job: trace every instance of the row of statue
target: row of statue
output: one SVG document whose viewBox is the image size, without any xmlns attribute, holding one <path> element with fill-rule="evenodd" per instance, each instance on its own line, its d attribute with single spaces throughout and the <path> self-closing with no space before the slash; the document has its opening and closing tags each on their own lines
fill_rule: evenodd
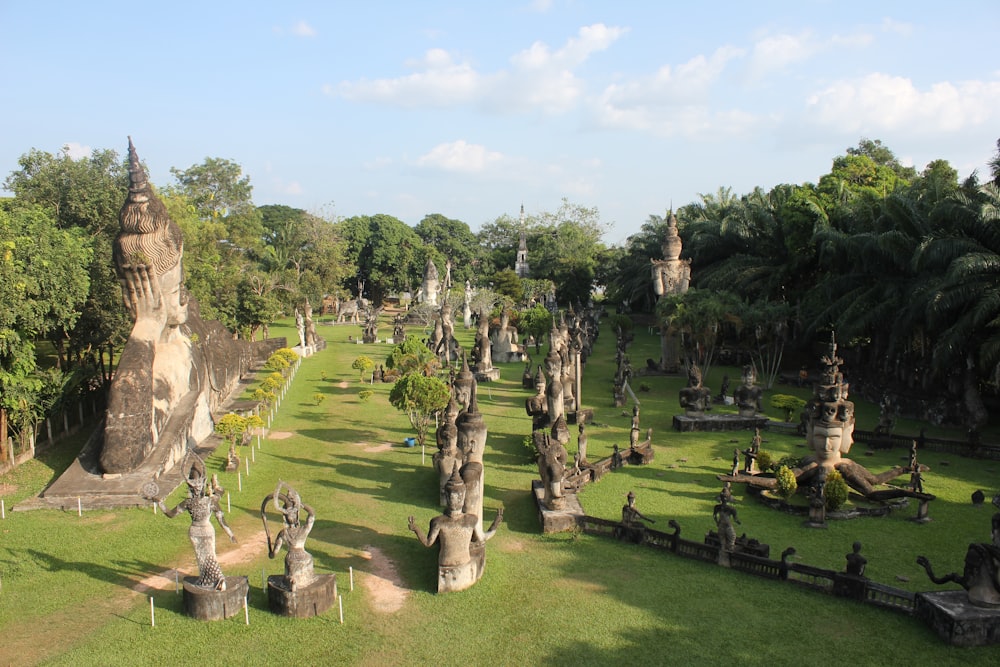
<svg viewBox="0 0 1000 667">
<path fill-rule="evenodd" d="M 198 571 L 198 577 L 186 577 L 184 581 L 185 607 L 191 615 L 204 620 L 216 620 L 232 616 L 240 610 L 240 601 L 248 592 L 247 577 L 225 577 L 217 558 L 215 529 L 211 522 L 213 516 L 233 544 L 237 541 L 221 507 L 221 500 L 225 492 L 215 475 L 208 479 L 204 462 L 197 454 L 190 453 L 184 463 L 188 496 L 172 508 L 167 509 L 155 482 L 148 482 L 142 493 L 155 503 L 165 517 L 173 518 L 185 511 L 192 519 L 188 534 L 194 550 Z M 305 543 L 315 523 L 315 510 L 303 502 L 298 492 L 289 484 L 279 481 L 275 491 L 262 500 L 260 512 L 267 540 L 269 558 L 274 558 L 284 545 L 287 551 L 284 561 L 284 574 L 268 577 L 268 595 L 271 609 L 279 614 L 300 617 L 320 614 L 332 605 L 336 591 L 334 574 L 315 574 L 313 557 L 305 550 Z M 281 529 L 272 537 L 267 517 L 269 510 L 281 515 Z"/>
</svg>

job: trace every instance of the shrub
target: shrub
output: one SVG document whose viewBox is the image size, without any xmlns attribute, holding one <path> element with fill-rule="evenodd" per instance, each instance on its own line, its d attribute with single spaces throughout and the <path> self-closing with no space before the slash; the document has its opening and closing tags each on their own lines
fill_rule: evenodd
<svg viewBox="0 0 1000 667">
<path fill-rule="evenodd" d="M 312 399 L 317 406 L 321 404 L 325 399 L 327 395 L 317 392 L 312 395 Z"/>
<path fill-rule="evenodd" d="M 360 372 L 360 381 L 364 381 L 366 374 L 374 368 L 375 364 L 373 360 L 366 356 L 360 356 L 352 362 L 351 368 Z"/>
<path fill-rule="evenodd" d="M 795 411 L 800 410 L 806 406 L 806 401 L 798 397 L 784 394 L 773 394 L 770 400 L 770 404 L 772 408 L 784 411 L 785 417 L 785 422 L 790 422 Z"/>
<path fill-rule="evenodd" d="M 799 466 L 801 462 L 801 457 L 794 455 L 786 455 L 781 458 L 775 463 L 771 464 L 776 468 L 783 466 L 785 466 L 791 469 Z"/>
<path fill-rule="evenodd" d="M 374 392 L 370 389 L 363 389 L 358 394 L 359 398 L 362 402 L 366 402 L 370 399 Z"/>
<path fill-rule="evenodd" d="M 299 354 L 290 348 L 286 347 L 284 348 L 280 348 L 274 352 L 272 356 L 277 356 L 287 361 L 289 365 L 295 364 L 299 358 Z"/>
<path fill-rule="evenodd" d="M 778 494 L 783 498 L 787 499 L 797 491 L 797 482 L 794 474 L 788 466 L 781 465 L 776 472 L 777 488 Z"/>
<path fill-rule="evenodd" d="M 834 511 L 840 508 L 846 503 L 849 492 L 848 486 L 842 475 L 837 470 L 832 470 L 827 475 L 824 491 L 827 510 Z"/>
<path fill-rule="evenodd" d="M 282 371 L 290 367 L 290 362 L 284 357 L 276 352 L 275 351 L 267 360 L 264 365 L 264 369 L 274 371 Z"/>
<path fill-rule="evenodd" d="M 640 392 L 647 392 L 651 391 L 651 386 L 646 383 L 641 383 L 640 382 L 639 387 Z"/>
<path fill-rule="evenodd" d="M 756 461 L 758 469 L 762 472 L 769 472 L 774 464 L 773 456 L 769 452 L 762 450 L 758 451 Z"/>
</svg>

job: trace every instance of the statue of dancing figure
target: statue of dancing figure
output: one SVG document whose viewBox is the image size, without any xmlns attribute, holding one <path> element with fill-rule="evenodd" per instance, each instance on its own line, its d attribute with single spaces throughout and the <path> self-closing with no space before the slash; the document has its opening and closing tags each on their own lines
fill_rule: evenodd
<svg viewBox="0 0 1000 667">
<path fill-rule="evenodd" d="M 283 544 L 287 546 L 284 577 L 289 589 L 294 591 L 301 587 L 308 586 L 315 578 L 312 556 L 304 549 L 305 542 L 314 525 L 315 513 L 311 507 L 303 503 L 297 491 L 285 482 L 280 481 L 274 492 L 265 497 L 261 505 L 261 515 L 267 537 L 269 558 L 274 558 Z M 283 526 L 272 542 L 266 518 L 266 509 L 269 502 L 273 502 L 274 507 L 282 516 Z M 300 513 L 305 513 L 305 520 L 303 523 Z M 282 493 L 282 488 L 287 489 L 287 493 Z"/>
</svg>

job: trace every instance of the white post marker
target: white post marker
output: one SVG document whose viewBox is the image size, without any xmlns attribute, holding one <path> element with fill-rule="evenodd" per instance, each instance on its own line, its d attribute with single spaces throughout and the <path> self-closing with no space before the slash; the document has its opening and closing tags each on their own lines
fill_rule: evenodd
<svg viewBox="0 0 1000 667">
<path fill-rule="evenodd" d="M 255 449 L 251 446 L 250 451 L 251 449 L 251 461 L 255 463 Z"/>
<path fill-rule="evenodd" d="M 0 519 L 5 519 L 6 517 L 4 500 L 0 498 Z"/>
<path fill-rule="evenodd" d="M 152 504 L 154 515 L 157 514 L 157 505 L 154 501 Z"/>
<path fill-rule="evenodd" d="M 342 596 L 338 595 L 339 615 L 340 619 L 340 623 L 343 624 L 344 622 L 343 617 L 343 613 Z"/>
<path fill-rule="evenodd" d="M 78 507 L 78 516 L 82 516 L 82 508 L 81 499 L 78 495 L 77 501 Z"/>
<path fill-rule="evenodd" d="M 248 602 L 248 597 L 245 597 L 244 600 L 245 623 L 248 627 L 249 625 Z"/>
<path fill-rule="evenodd" d="M 227 491 L 227 513 L 231 513 L 231 496 L 230 492 Z"/>
<path fill-rule="evenodd" d="M 353 567 L 349 565 L 350 585 L 349 591 L 353 591 L 354 586 L 353 571 Z"/>
<path fill-rule="evenodd" d="M 250 460 L 248 459 L 244 459 L 246 466 L 246 470 L 248 478 L 250 475 Z"/>
<path fill-rule="evenodd" d="M 151 627 L 155 627 L 155 612 L 154 599 L 151 595 L 149 599 L 150 603 L 151 623 Z"/>
<path fill-rule="evenodd" d="M 179 577 L 179 571 L 175 569 L 175 593 L 179 594 L 180 590 Z"/>
<path fill-rule="evenodd" d="M 242 491 L 242 480 L 241 473 L 242 472 L 238 471 L 238 491 Z"/>
</svg>

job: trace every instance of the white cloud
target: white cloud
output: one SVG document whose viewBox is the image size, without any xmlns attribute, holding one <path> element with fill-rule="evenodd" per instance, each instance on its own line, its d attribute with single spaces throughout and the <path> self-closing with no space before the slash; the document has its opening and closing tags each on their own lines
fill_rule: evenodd
<svg viewBox="0 0 1000 667">
<path fill-rule="evenodd" d="M 299 20 L 292 28 L 292 34 L 301 37 L 314 37 L 317 35 L 317 31 L 304 20 Z"/>
<path fill-rule="evenodd" d="M 794 35 L 788 34 L 768 35 L 757 40 L 753 46 L 749 62 L 749 71 L 751 78 L 758 79 L 774 72 L 780 72 L 795 64 L 805 62 L 818 55 L 832 51 L 861 49 L 873 43 L 873 37 L 869 34 L 861 32 L 844 35 L 834 35 L 824 38 L 818 36 L 810 29 Z"/>
<path fill-rule="evenodd" d="M 310 38 L 314 37 L 319 33 L 309 24 L 305 20 L 300 20 L 289 28 L 281 26 L 273 26 L 272 30 L 274 34 L 281 36 L 288 34 L 298 37 L 305 37 Z"/>
<path fill-rule="evenodd" d="M 64 152 L 72 159 L 76 160 L 87 157 L 92 153 L 92 148 L 89 146 L 81 144 L 77 142 L 67 142 L 63 147 Z"/>
<path fill-rule="evenodd" d="M 482 171 L 488 167 L 502 161 L 504 157 L 501 153 L 489 150 L 484 146 L 476 144 L 470 144 L 463 140 L 458 140 L 453 142 L 440 144 L 432 148 L 429 152 L 418 158 L 416 162 L 417 166 L 435 168 L 447 171 L 472 173 Z"/>
<path fill-rule="evenodd" d="M 607 49 L 626 32 L 625 28 L 595 24 L 583 27 L 559 49 L 554 50 L 542 42 L 535 42 L 529 47 L 512 55 L 509 68 L 490 73 L 479 72 L 467 61 L 439 48 L 430 49 L 421 58 L 405 63 L 414 73 L 399 77 L 341 82 L 338 86 L 324 85 L 326 94 L 338 94 L 351 101 L 382 103 L 409 108 L 426 107 L 445 107 L 466 104 L 476 104 L 489 111 L 518 111 L 541 110 L 548 113 L 563 113 L 574 107 L 583 95 L 585 84 L 573 72 L 593 54 Z"/>
<path fill-rule="evenodd" d="M 883 32 L 899 34 L 905 36 L 910 36 L 913 32 L 913 25 L 909 23 L 901 22 L 888 17 L 882 18 L 881 27 Z"/>
<path fill-rule="evenodd" d="M 746 53 L 741 49 L 726 45 L 708 56 L 700 55 L 675 67 L 664 65 L 655 73 L 608 86 L 594 102 L 593 110 L 598 124 L 607 127 L 635 130 L 665 137 L 676 136 L 722 137 L 743 134 L 760 121 L 751 114 L 737 110 L 713 110 L 711 106 L 711 93 L 731 62 L 741 59 Z"/>
<path fill-rule="evenodd" d="M 407 65 L 416 70 L 413 74 L 393 79 L 360 80 L 356 82 L 343 82 L 336 88 L 328 85 L 323 88 L 329 94 L 338 93 L 350 101 L 377 102 L 406 107 L 441 107 L 464 103 L 474 99 L 480 86 L 480 77 L 468 62 L 456 62 L 452 55 L 442 49 L 435 48 L 427 51 L 422 59 L 408 62 Z"/>
<path fill-rule="evenodd" d="M 807 101 L 807 110 L 816 123 L 849 132 L 863 132 L 903 130 L 910 132 L 948 133 L 1000 122 L 1000 80 L 988 81 L 942 82 L 934 84 L 925 90 L 919 90 L 909 78 L 873 73 L 859 80 L 846 80 L 837 82 L 810 96 Z"/>
</svg>

